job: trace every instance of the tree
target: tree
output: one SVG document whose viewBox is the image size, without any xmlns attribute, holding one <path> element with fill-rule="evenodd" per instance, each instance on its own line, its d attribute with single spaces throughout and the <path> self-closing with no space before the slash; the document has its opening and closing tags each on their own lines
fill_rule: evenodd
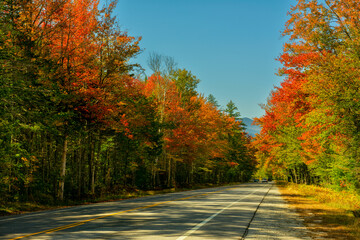
<svg viewBox="0 0 360 240">
<path fill-rule="evenodd" d="M 79 135 L 86 135 L 89 139 L 89 169 L 92 192 L 94 192 L 96 163 L 101 142 L 101 130 L 109 127 L 112 122 L 118 131 L 128 131 L 127 136 L 131 137 L 130 131 L 126 126 L 130 120 L 126 119 L 121 100 L 128 103 L 134 100 L 137 93 L 133 90 L 141 87 L 128 76 L 133 66 L 126 62 L 139 51 L 138 40 L 115 28 L 115 22 L 110 13 L 115 6 L 113 2 L 106 10 L 98 11 L 98 1 L 72 1 L 50 2 L 41 0 L 29 2 L 13 2 L 1 1 L 1 23 L 0 28 L 2 45 L 0 58 L 2 74 L 0 80 L 5 85 L 1 90 L 5 100 L 1 120 L 12 123 L 9 127 L 0 129 L 7 145 L 3 153 L 11 164 L 4 164 L 6 174 L 4 178 L 11 191 L 13 185 L 10 180 L 14 171 L 13 165 L 26 164 L 26 169 L 19 168 L 17 175 L 24 175 L 24 180 L 19 184 L 30 190 L 29 174 L 23 174 L 24 170 L 31 173 L 34 178 L 34 169 L 39 169 L 42 161 L 41 167 L 43 174 L 47 168 L 45 161 L 59 172 L 54 178 L 58 186 L 56 192 L 60 201 L 64 198 L 67 164 L 68 152 L 74 150 L 72 143 L 77 142 Z M 19 143 L 15 150 L 14 139 Z M 128 110 L 129 117 L 134 117 Z M 42 139 L 52 139 L 47 142 Z M 32 145 L 27 142 L 37 142 Z"/>
<path fill-rule="evenodd" d="M 194 183 L 223 182 L 237 180 L 228 176 L 245 171 L 237 168 L 237 163 L 226 156 L 230 146 L 226 136 L 239 132 L 238 124 L 233 117 L 226 115 L 196 91 L 199 80 L 187 69 L 177 69 L 172 57 L 154 55 L 152 62 L 155 73 L 144 82 L 133 77 L 140 65 L 130 63 L 131 58 L 141 52 L 139 45 L 140 38 L 135 38 L 120 30 L 112 12 L 115 7 L 114 1 L 103 9 L 98 9 L 98 0 L 51 1 L 45 0 L 23 1 L 0 0 L 0 98 L 0 204 L 17 201 L 29 201 L 50 204 L 55 204 L 59 201 L 88 199 L 111 194 L 117 195 L 134 188 L 149 189 L 189 185 Z M 240 138 L 244 143 L 241 147 L 246 146 L 247 138 Z M 248 159 L 243 153 L 242 163 Z"/>
<path fill-rule="evenodd" d="M 357 68 L 359 62 L 358 51 L 358 15 L 360 8 L 358 1 L 352 0 L 327 0 L 323 2 L 313 0 L 299 1 L 289 12 L 290 18 L 286 24 L 283 34 L 291 37 L 285 45 L 279 60 L 283 66 L 278 73 L 288 76 L 284 82 L 273 93 L 267 107 L 265 116 L 258 120 L 263 129 L 262 133 L 257 142 L 259 151 L 262 151 L 262 156 L 271 156 L 272 161 L 276 162 L 288 170 L 288 176 L 292 178 L 297 182 L 302 181 L 320 183 L 328 184 L 336 188 L 345 188 L 358 189 L 359 175 L 355 172 L 359 170 L 358 153 L 354 150 L 359 144 L 359 126 L 358 99 L 359 76 Z M 272 144 L 264 153 L 262 144 Z"/>
<path fill-rule="evenodd" d="M 228 104 L 226 106 L 227 108 L 223 111 L 231 117 L 233 117 L 236 121 L 240 121 L 241 120 L 240 115 L 241 114 L 237 111 L 238 109 L 232 101 L 231 99 Z"/>
<path fill-rule="evenodd" d="M 236 111 L 239 110 L 231 100 L 226 106 L 228 107 L 224 111 L 228 117 L 234 120 L 234 122 L 227 136 L 227 149 L 226 156 L 227 160 L 233 168 L 229 168 L 228 172 L 230 175 L 230 181 L 248 181 L 253 173 L 255 163 L 250 146 L 250 138 L 245 132 L 244 124 L 241 120 L 240 116 L 240 112 Z"/>
<path fill-rule="evenodd" d="M 208 98 L 207 96 L 207 101 L 212 104 L 213 104 L 214 107 L 219 108 L 220 106 L 217 101 L 215 97 L 211 94 L 209 94 Z"/>
<path fill-rule="evenodd" d="M 172 72 L 171 77 L 174 81 L 177 88 L 180 94 L 181 100 L 183 103 L 183 105 L 189 102 L 191 98 L 192 97 L 196 96 L 198 94 L 196 90 L 198 84 L 199 84 L 200 80 L 195 77 L 195 76 L 190 73 L 192 72 L 185 70 L 187 69 L 177 69 Z"/>
</svg>

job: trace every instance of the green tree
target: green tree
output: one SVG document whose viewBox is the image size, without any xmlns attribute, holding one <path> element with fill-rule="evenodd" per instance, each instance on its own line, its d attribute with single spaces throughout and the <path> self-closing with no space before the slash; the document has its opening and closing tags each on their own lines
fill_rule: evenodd
<svg viewBox="0 0 360 240">
<path fill-rule="evenodd" d="M 199 84 L 200 80 L 195 77 L 191 72 L 185 69 L 178 69 L 174 71 L 173 71 L 171 75 L 171 78 L 173 78 L 176 86 L 178 89 L 183 104 L 189 103 L 191 97 L 197 96 L 198 94 L 196 90 L 198 84 Z"/>
<path fill-rule="evenodd" d="M 240 113 L 234 103 L 231 100 L 224 111 L 229 117 L 234 119 L 235 123 L 230 131 L 227 136 L 227 150 L 226 157 L 228 162 L 230 162 L 232 167 L 227 170 L 228 181 L 248 181 L 252 175 L 255 167 L 254 165 L 255 163 L 253 153 L 249 148 L 250 140 L 248 136 L 246 135 L 244 125 L 241 121 Z"/>
<path fill-rule="evenodd" d="M 211 94 L 209 94 L 208 98 L 207 96 L 207 101 L 212 104 L 212 105 L 218 109 L 219 109 L 220 106 L 217 101 L 215 97 Z"/>
</svg>

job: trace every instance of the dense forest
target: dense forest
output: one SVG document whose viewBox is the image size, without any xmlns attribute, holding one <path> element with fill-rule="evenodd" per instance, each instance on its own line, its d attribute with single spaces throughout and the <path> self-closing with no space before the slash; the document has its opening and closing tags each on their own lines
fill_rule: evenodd
<svg viewBox="0 0 360 240">
<path fill-rule="evenodd" d="M 149 55 L 149 65 L 154 74 L 148 77 L 140 77 L 141 66 L 133 64 L 135 56 L 141 53 L 140 38 L 135 38 L 120 30 L 113 14 L 115 2 L 103 7 L 95 0 L 0 0 L 0 202 L 17 201 L 36 201 L 42 203 L 52 203 L 67 200 L 75 200 L 115 193 L 127 188 L 156 189 L 190 186 L 194 184 L 213 183 L 217 184 L 246 181 L 251 178 L 256 164 L 249 137 L 244 131 L 239 112 L 233 102 L 229 102 L 225 109 L 221 109 L 212 95 L 205 97 L 197 92 L 198 79 L 189 70 L 177 68 L 173 59 L 156 54 Z"/>
<path fill-rule="evenodd" d="M 298 183 L 317 184 L 331 187 L 340 190 L 360 191 L 360 62 L 360 2 L 356 0 L 299 0 L 289 13 L 290 17 L 286 24 L 283 34 L 288 39 L 278 60 L 283 65 L 278 74 L 285 77 L 280 86 L 274 89 L 264 107 L 266 114 L 256 120 L 262 128 L 261 134 L 256 137 L 254 144 L 257 150 L 256 154 L 260 164 L 262 174 L 272 175 Z"/>
</svg>

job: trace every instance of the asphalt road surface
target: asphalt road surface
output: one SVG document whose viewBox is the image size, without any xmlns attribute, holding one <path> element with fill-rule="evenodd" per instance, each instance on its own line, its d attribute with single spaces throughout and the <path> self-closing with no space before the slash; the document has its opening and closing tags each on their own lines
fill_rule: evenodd
<svg viewBox="0 0 360 240">
<path fill-rule="evenodd" d="M 271 183 L 246 183 L 246 184 L 189 191 L 145 197 L 120 201 L 93 204 L 61 209 L 0 218 L 0 239 L 74 239 L 78 240 L 85 239 L 154 239 L 158 240 L 165 239 L 181 240 L 186 239 L 242 239 L 246 234 L 258 208 L 271 188 L 277 188 Z"/>
</svg>

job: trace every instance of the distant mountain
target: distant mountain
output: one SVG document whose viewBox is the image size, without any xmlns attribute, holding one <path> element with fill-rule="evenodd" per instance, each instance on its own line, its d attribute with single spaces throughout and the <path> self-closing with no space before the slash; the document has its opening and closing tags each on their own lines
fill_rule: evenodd
<svg viewBox="0 0 360 240">
<path fill-rule="evenodd" d="M 254 134 L 259 134 L 261 129 L 260 127 L 256 125 L 252 125 L 253 121 L 254 120 L 246 117 L 244 118 L 242 118 L 243 123 L 247 126 L 244 127 L 246 128 L 246 132 L 250 135 L 254 137 L 256 135 Z"/>
</svg>

